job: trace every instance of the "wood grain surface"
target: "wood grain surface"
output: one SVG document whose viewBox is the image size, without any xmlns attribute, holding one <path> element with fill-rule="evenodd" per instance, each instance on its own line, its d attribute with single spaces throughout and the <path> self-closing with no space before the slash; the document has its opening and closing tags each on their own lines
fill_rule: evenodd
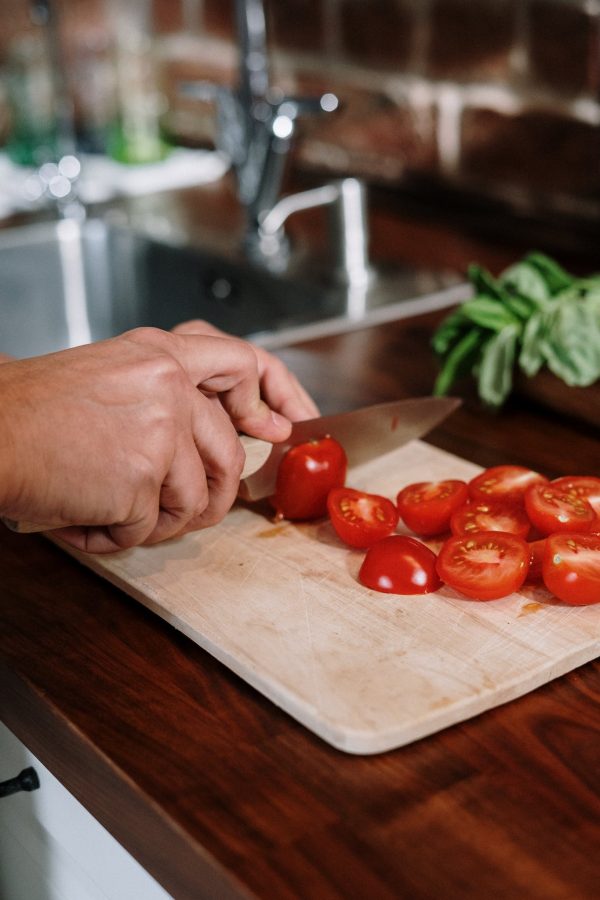
<svg viewBox="0 0 600 900">
<path fill-rule="evenodd" d="M 371 757 L 352 757 L 329 747 L 179 632 L 41 537 L 0 532 L 0 716 L 64 784 L 178 900 L 231 897 L 331 900 L 339 898 L 558 900 L 591 900 L 597 896 L 600 873 L 600 663 L 593 661 L 516 700 L 395 751 Z M 323 413 L 429 391 L 435 374 L 428 342 L 439 317 L 429 316 L 290 348 L 281 354 L 319 400 Z M 600 474 L 598 431 L 565 413 L 550 413 L 530 400 L 514 399 L 500 415 L 488 416 L 470 396 L 454 417 L 429 435 L 427 442 L 483 466 L 510 461 L 532 466 L 552 476 L 566 472 Z M 471 259 L 498 264 L 516 257 L 514 249 L 441 227 L 401 225 L 385 236 L 389 246 L 461 266 Z"/>
</svg>

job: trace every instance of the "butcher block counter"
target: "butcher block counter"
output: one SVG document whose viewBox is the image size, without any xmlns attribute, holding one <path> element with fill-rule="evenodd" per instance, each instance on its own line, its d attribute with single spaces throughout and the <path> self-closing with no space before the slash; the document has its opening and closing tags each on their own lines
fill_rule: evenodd
<svg viewBox="0 0 600 900">
<path fill-rule="evenodd" d="M 303 727 L 170 625 L 41 536 L 17 535 L 3 529 L 0 535 L 0 719 L 176 900 L 235 897 L 282 898 L 527 898 L 531 900 L 576 900 L 596 896 L 600 875 L 600 663 L 592 661 L 519 698 L 393 751 L 365 756 L 341 753 Z M 443 311 L 301 343 L 278 351 L 328 413 L 430 392 L 436 370 L 428 342 Z M 509 462 L 529 466 L 547 474 L 599 474 L 600 444 L 594 426 L 516 395 L 499 415 L 486 414 L 469 391 L 461 408 L 425 438 L 434 446 L 483 467 Z M 445 250 L 460 265 L 472 258 L 496 268 L 517 254 L 448 234 Z M 427 231 L 420 226 L 407 236 L 420 248 Z M 444 236 L 432 231 L 433 244 Z"/>
</svg>

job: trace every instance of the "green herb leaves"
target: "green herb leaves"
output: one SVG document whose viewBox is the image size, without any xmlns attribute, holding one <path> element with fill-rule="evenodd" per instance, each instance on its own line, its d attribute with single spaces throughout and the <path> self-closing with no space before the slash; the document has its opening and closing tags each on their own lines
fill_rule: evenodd
<svg viewBox="0 0 600 900">
<path fill-rule="evenodd" d="M 542 253 L 533 252 L 496 278 L 475 263 L 469 267 L 468 275 L 474 289 L 474 296 L 448 315 L 432 337 L 432 348 L 443 364 L 433 389 L 435 394 L 447 394 L 458 378 L 470 373 L 477 379 L 479 395 L 485 404 L 493 408 L 499 408 L 511 392 L 515 365 L 528 376 L 534 376 L 544 365 L 570 386 L 588 386 L 600 378 L 600 275 L 582 279 L 575 278 Z"/>
</svg>

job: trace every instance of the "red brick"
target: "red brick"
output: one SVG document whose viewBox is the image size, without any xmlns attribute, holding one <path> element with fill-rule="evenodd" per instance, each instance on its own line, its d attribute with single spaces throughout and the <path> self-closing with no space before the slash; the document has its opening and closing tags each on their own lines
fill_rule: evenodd
<svg viewBox="0 0 600 900">
<path fill-rule="evenodd" d="M 600 131 L 597 127 L 553 113 L 530 111 L 517 116 L 509 116 L 487 109 L 472 109 L 465 112 L 463 120 L 461 174 L 495 186 L 502 184 L 522 187 L 550 195 L 554 193 L 579 194 L 599 189 L 600 185 L 600 170 L 597 163 L 600 158 Z"/>
<path fill-rule="evenodd" d="M 482 77 L 500 79 L 505 79 L 509 76 L 510 56 L 515 37 L 517 0 L 487 0 L 483 3 L 470 0 L 432 0 L 431 33 L 427 73 L 435 78 L 452 79 L 464 81 Z"/>
<path fill-rule="evenodd" d="M 324 50 L 326 36 L 325 31 L 324 9 L 322 0 L 265 0 L 265 9 L 267 25 L 268 41 L 270 45 L 285 49 L 319 54 Z"/>
<path fill-rule="evenodd" d="M 401 70 L 406 70 L 412 57 L 416 28 L 416 12 L 414 3 L 397 0 L 340 0 L 339 11 L 341 38 L 341 53 L 348 61 L 363 65 L 372 65 L 378 68 Z"/>
<path fill-rule="evenodd" d="M 596 96 L 600 95 L 600 49 L 599 42 L 600 14 L 586 12 L 585 7 L 552 0 L 530 0 L 529 49 L 530 70 L 533 78 L 543 86 L 564 93 L 578 94 L 588 92 Z"/>
</svg>

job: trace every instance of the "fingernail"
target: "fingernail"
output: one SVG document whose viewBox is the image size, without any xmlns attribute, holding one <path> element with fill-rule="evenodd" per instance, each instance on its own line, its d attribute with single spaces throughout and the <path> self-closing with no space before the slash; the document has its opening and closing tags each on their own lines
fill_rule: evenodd
<svg viewBox="0 0 600 900">
<path fill-rule="evenodd" d="M 271 417 L 274 424 L 279 428 L 288 428 L 289 430 L 290 424 L 289 419 L 271 409 Z"/>
</svg>

